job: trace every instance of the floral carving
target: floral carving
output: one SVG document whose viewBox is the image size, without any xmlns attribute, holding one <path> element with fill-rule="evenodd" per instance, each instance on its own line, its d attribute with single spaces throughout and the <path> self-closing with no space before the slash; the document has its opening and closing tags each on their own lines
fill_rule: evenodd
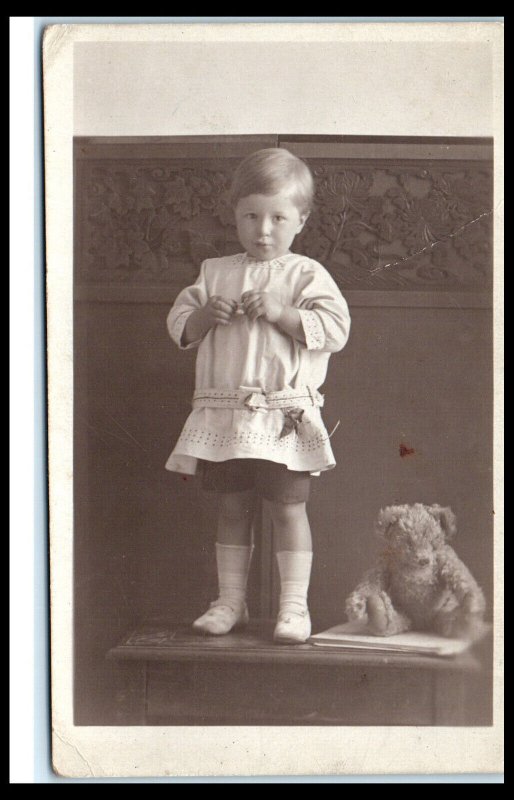
<svg viewBox="0 0 514 800">
<path fill-rule="evenodd" d="M 205 258 L 218 256 L 228 251 L 232 243 L 232 253 L 238 249 L 231 230 L 232 216 L 227 197 L 231 174 L 229 169 L 197 165 L 181 166 L 142 166 L 138 163 L 116 163 L 86 162 L 81 183 L 83 187 L 80 253 L 78 279 L 86 282 L 163 283 L 189 281 L 196 276 L 199 263 Z"/>
<path fill-rule="evenodd" d="M 463 168 L 456 162 L 454 169 L 431 164 L 430 168 L 369 166 L 348 171 L 332 161 L 314 170 L 317 184 L 316 205 L 309 224 L 299 240 L 302 251 L 325 263 L 342 288 L 378 288 L 486 288 L 490 282 L 492 259 L 492 177 L 490 169 L 481 165 Z"/>
<path fill-rule="evenodd" d="M 343 159 L 317 159 L 310 162 L 316 181 L 315 207 L 294 249 L 322 262 L 343 289 L 403 289 L 486 288 L 490 285 L 492 269 L 492 169 L 488 163 L 450 162 L 353 163 L 349 169 Z M 131 159 L 115 161 L 100 159 L 80 162 L 77 196 L 78 224 L 77 275 L 78 283 L 183 284 L 195 279 L 201 260 L 240 251 L 228 197 L 233 164 L 230 159 L 164 160 Z"/>
</svg>

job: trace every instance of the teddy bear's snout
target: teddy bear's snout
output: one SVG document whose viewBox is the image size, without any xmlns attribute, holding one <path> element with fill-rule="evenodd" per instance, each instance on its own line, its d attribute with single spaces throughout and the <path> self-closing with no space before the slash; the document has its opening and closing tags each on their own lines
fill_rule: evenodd
<svg viewBox="0 0 514 800">
<path fill-rule="evenodd" d="M 430 563 L 430 559 L 428 557 L 424 556 L 418 558 L 418 564 L 421 566 L 426 566 Z"/>
</svg>

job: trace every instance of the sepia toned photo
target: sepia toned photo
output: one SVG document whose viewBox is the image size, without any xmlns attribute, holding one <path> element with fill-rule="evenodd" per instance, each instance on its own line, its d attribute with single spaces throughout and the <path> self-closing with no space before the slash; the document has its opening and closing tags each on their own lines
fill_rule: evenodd
<svg viewBox="0 0 514 800">
<path fill-rule="evenodd" d="M 58 26 L 47 29 L 44 48 L 48 273 L 49 383 L 54 767 L 59 774 L 77 776 L 407 773 L 501 769 L 498 733 L 501 627 L 498 533 L 495 522 L 494 355 L 498 264 L 495 213 L 498 169 L 495 94 L 499 29 L 392 25 L 360 27 L 345 25 L 278 25 Z M 410 63 L 433 56 L 432 76 L 416 88 L 389 83 L 396 111 L 381 124 L 375 114 L 371 66 L 377 57 L 405 76 Z M 343 64 L 363 91 L 353 111 L 337 104 Z M 462 79 L 466 104 L 446 111 L 438 106 L 437 91 L 460 98 L 444 77 Z M 435 118 L 409 110 L 409 91 L 433 104 Z M 428 743 L 423 752 L 407 753 L 411 736 Z M 369 761 L 365 749 L 375 736 L 381 755 Z M 276 82 L 271 63 L 285 72 Z"/>
</svg>

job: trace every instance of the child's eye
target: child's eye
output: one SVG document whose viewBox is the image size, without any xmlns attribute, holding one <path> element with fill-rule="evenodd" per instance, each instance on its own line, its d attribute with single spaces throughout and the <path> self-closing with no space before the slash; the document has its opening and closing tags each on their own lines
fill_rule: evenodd
<svg viewBox="0 0 514 800">
<path fill-rule="evenodd" d="M 285 217 L 280 215 L 276 215 L 275 218 L 276 221 L 280 222 L 286 219 L 285 218 Z"/>
</svg>

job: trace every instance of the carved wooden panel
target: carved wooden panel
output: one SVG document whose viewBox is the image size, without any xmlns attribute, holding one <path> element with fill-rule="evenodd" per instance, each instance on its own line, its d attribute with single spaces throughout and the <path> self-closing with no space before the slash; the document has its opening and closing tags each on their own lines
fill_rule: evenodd
<svg viewBox="0 0 514 800">
<path fill-rule="evenodd" d="M 308 158 L 316 180 L 315 206 L 305 229 L 295 242 L 295 249 L 318 260 L 325 265 L 343 290 L 488 290 L 492 280 L 492 164 L 486 161 L 388 160 L 329 158 Z M 202 259 L 241 251 L 227 198 L 232 173 L 240 158 L 143 158 L 139 157 L 93 158 L 77 161 L 76 200 L 77 218 L 76 285 L 183 286 L 195 279 Z"/>
<path fill-rule="evenodd" d="M 343 289 L 488 288 L 492 273 L 492 170 L 485 165 L 438 164 L 352 165 L 350 169 L 334 160 L 318 164 L 311 162 L 316 180 L 316 204 L 312 215 L 300 238 L 301 250 L 324 263 Z"/>
<path fill-rule="evenodd" d="M 195 279 L 203 259 L 240 251 L 227 198 L 233 167 L 229 160 L 219 161 L 211 159 L 146 161 L 116 160 L 82 161 L 79 182 L 81 187 L 79 232 L 77 281 L 81 283 L 176 284 L 185 285 Z"/>
</svg>

